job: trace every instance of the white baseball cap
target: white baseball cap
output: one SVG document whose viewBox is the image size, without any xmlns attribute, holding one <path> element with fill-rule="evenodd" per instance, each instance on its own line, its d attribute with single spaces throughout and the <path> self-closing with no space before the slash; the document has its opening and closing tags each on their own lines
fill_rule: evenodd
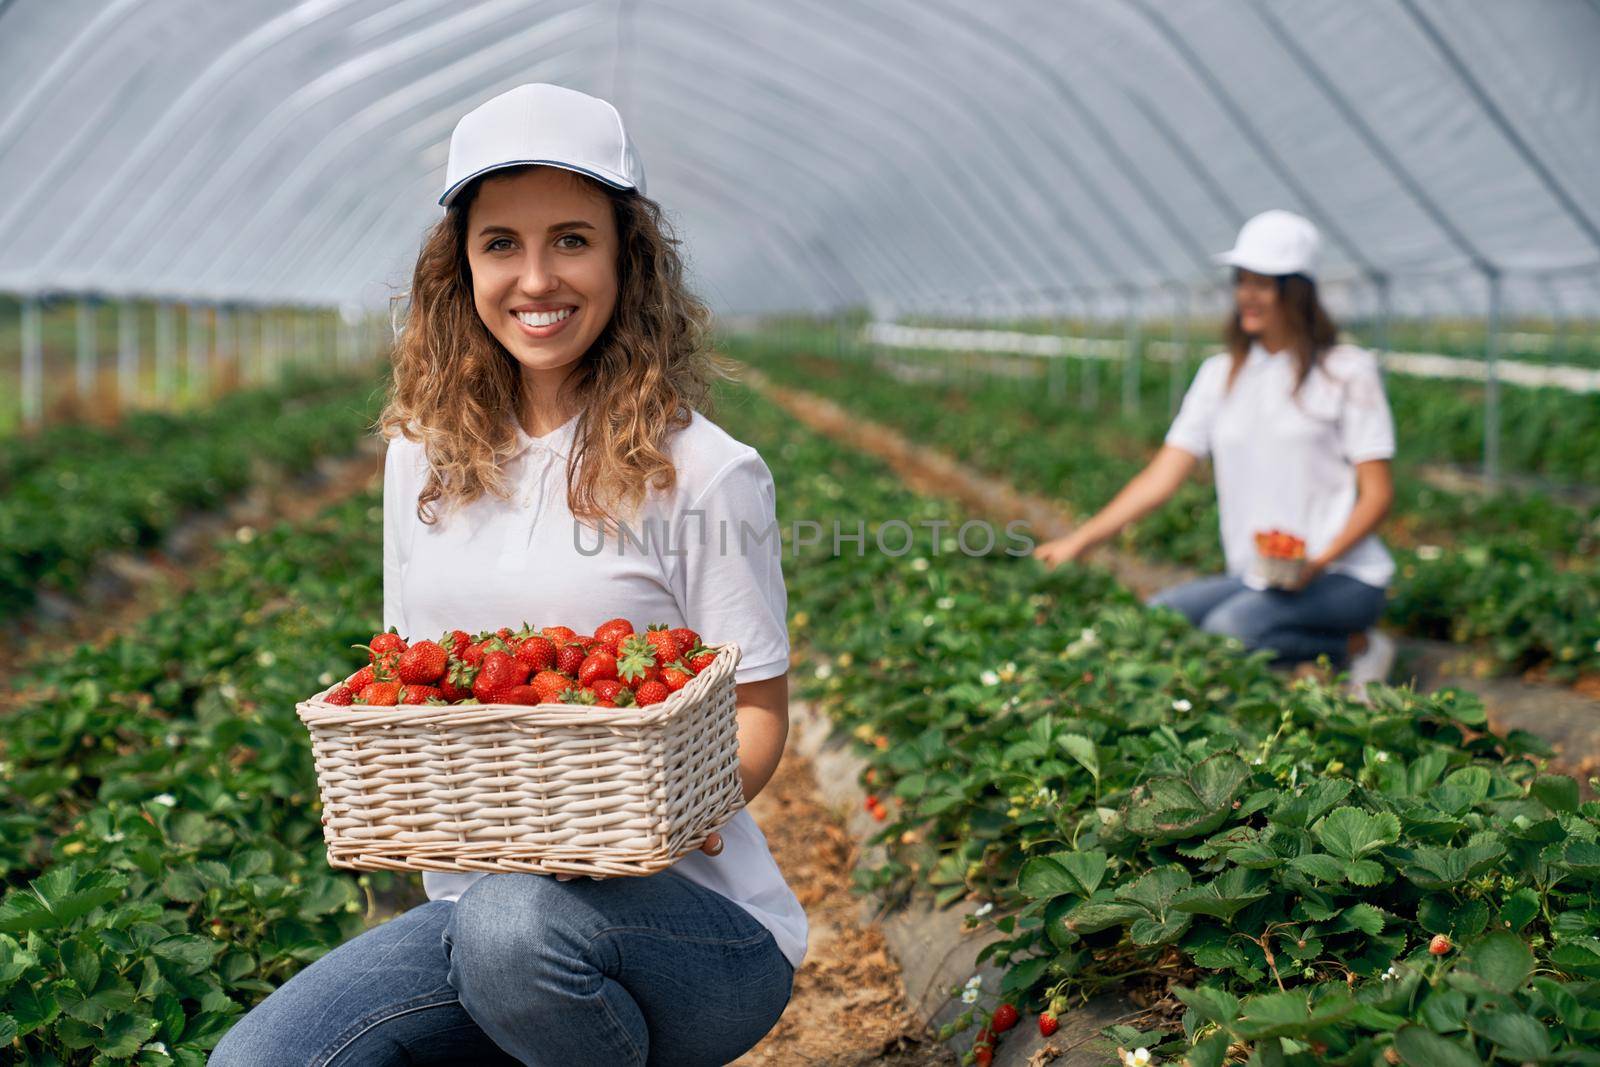
<svg viewBox="0 0 1600 1067">
<path fill-rule="evenodd" d="M 1317 228 L 1308 219 L 1287 211 L 1274 209 L 1258 214 L 1244 223 L 1232 249 L 1212 256 L 1214 262 L 1239 267 L 1264 275 L 1280 275 L 1297 274 L 1314 277 L 1320 238 Z"/>
<path fill-rule="evenodd" d="M 524 165 L 555 166 L 593 178 L 613 188 L 645 192 L 644 170 L 615 108 L 604 100 L 553 84 L 533 83 L 518 86 L 485 102 L 462 117 L 454 128 L 449 147 L 445 189 L 438 202 L 446 207 L 469 181 L 495 170 Z"/>
</svg>

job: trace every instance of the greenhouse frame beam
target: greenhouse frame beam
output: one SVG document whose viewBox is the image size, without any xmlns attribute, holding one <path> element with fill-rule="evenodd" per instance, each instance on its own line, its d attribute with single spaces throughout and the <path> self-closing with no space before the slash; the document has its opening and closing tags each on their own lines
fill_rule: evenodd
<svg viewBox="0 0 1600 1067">
<path fill-rule="evenodd" d="M 1072 85 L 1032 51 L 989 21 L 966 13 L 965 6 L 931 0 L 934 9 L 954 22 L 979 29 L 997 50 L 1018 62 L 1067 103 L 1103 150 L 1122 171 L 1123 177 L 1138 191 L 1148 210 L 1198 263 L 1206 267 L 1214 266 L 1204 243 L 1183 224 L 1171 207 L 1170 198 L 1157 194 L 1144 177 L 1144 171 L 1125 153 L 1092 107 L 1088 107 Z M 1117 229 L 1123 231 L 1123 237 L 1136 240 L 1165 280 L 1165 264 L 1126 223 L 1122 211 L 1116 211 Z M 1094 185 L 1098 197 L 1107 202 L 1111 199 Z"/>
<path fill-rule="evenodd" d="M 190 204 L 196 210 L 221 209 L 237 199 L 245 176 L 268 151 L 283 138 L 293 140 L 295 125 L 304 114 L 369 79 L 377 80 L 399 62 L 425 63 L 439 54 L 441 44 L 453 42 L 515 16 L 522 0 L 500 0 L 430 24 L 428 28 L 374 49 L 356 53 L 288 95 L 259 119 L 243 142 L 250 145 L 250 151 L 229 153 L 218 166 L 203 166 L 186 187 L 162 202 L 172 204 Z M 551 16 L 500 47 L 509 53 L 537 42 L 558 54 L 581 54 L 577 47 L 559 51 L 568 40 L 594 28 L 600 22 L 587 8 Z M 158 271 L 185 269 L 187 257 L 197 254 L 192 248 L 181 249 L 175 257 L 165 246 L 150 242 L 139 264 L 155 259 L 158 246 L 167 262 L 149 268 Z M 121 245 L 142 233 L 136 224 L 127 226 Z M 458 65 L 471 63 L 472 55 L 461 55 Z M 145 228 L 157 228 L 152 221 Z"/>
<path fill-rule="evenodd" d="M 986 39 L 998 53 L 1016 62 L 1064 100 L 1100 147 L 1122 171 L 1122 176 L 1134 186 L 1150 211 L 1198 263 L 1210 264 L 1209 255 L 1204 244 L 1177 219 L 1167 202 L 1157 194 L 1145 179 L 1141 168 L 1137 167 L 1117 143 L 1092 109 L 1086 106 L 1074 88 L 1036 55 L 1000 28 L 968 13 L 964 8 L 934 0 L 925 0 L 924 10 L 931 9 L 955 24 L 967 26 L 973 39 Z M 1159 278 L 1164 280 L 1167 274 L 1166 263 L 1127 222 L 1126 212 L 1112 209 L 1108 212 L 1121 236 L 1153 265 Z M 1110 206 L 1113 199 L 1090 177 L 1094 168 L 1084 168 L 1078 179 L 1097 199 Z M 1053 127 L 1046 125 L 1052 144 L 1056 144 Z M 1059 151 L 1064 160 L 1075 161 L 1069 153 Z"/>
<path fill-rule="evenodd" d="M 1475 269 L 1482 271 L 1498 270 L 1497 265 L 1468 238 L 1379 137 L 1345 95 L 1332 82 L 1316 61 L 1295 39 L 1264 0 L 1251 0 L 1250 5 L 1258 17 L 1296 65 L 1333 105 L 1365 145 L 1444 233 L 1472 262 Z M 1387 281 L 1380 283 L 1380 288 L 1387 288 Z"/>
<path fill-rule="evenodd" d="M 1600 229 L 1576 201 L 1509 120 L 1430 19 L 1418 8 L 1414 0 L 1398 0 L 1401 5 L 1432 44 L 1481 109 L 1561 206 L 1578 224 L 1590 241 L 1600 252 Z"/>
<path fill-rule="evenodd" d="M 1374 279 L 1387 273 L 1377 266 L 1357 243 L 1335 222 L 1335 216 L 1324 207 L 1272 148 L 1264 135 L 1248 117 L 1206 64 L 1149 0 L 1123 0 L 1126 4 L 1141 14 L 1192 71 L 1275 174 L 1317 217 L 1317 221 L 1345 251 L 1366 276 Z"/>
<path fill-rule="evenodd" d="M 856 45 L 864 27 L 843 25 L 840 32 L 830 34 L 818 30 L 817 19 L 841 17 L 835 8 L 808 2 L 808 18 L 800 20 L 796 30 L 827 46 L 847 50 L 896 78 L 934 105 L 944 107 L 964 121 L 974 138 L 987 139 L 992 149 L 980 156 L 987 159 L 1016 158 L 1018 145 L 1009 139 L 1007 116 L 983 101 L 937 92 L 939 71 L 927 69 L 924 55 L 874 25 L 870 31 L 880 36 L 910 61 L 905 66 L 881 62 L 881 54 L 866 44 Z M 1037 210 L 1026 212 L 1019 210 L 1019 223 L 1013 224 L 1003 213 L 986 217 L 987 226 L 1005 223 L 1017 247 L 1027 251 L 1034 264 L 1020 275 L 1042 277 L 1062 282 L 1059 263 L 1035 252 L 1038 229 L 1047 223 L 1046 215 L 1078 242 L 1090 245 L 1089 252 L 1093 258 L 1104 258 L 1106 252 L 1088 240 L 1083 230 L 1060 205 L 1058 198 L 1043 197 L 1037 190 L 1025 185 Z M 968 190 L 995 183 L 1004 189 L 1005 170 L 974 171 L 980 178 Z M 932 142 L 942 144 L 947 138 L 930 129 L 927 135 Z M 789 16 L 793 7 L 786 5 L 775 9 Z M 899 112 L 895 117 L 904 122 L 908 116 Z M 927 75 L 914 74 L 912 64 Z"/>
</svg>

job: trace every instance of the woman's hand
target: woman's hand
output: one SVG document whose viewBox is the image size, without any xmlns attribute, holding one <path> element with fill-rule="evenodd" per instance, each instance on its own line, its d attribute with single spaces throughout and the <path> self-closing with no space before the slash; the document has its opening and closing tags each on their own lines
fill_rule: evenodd
<svg viewBox="0 0 1600 1067">
<path fill-rule="evenodd" d="M 1086 551 L 1087 545 L 1074 533 L 1037 545 L 1031 555 L 1048 566 L 1053 567 L 1076 560 Z"/>
<path fill-rule="evenodd" d="M 723 842 L 720 833 L 712 830 L 699 850 L 711 856 L 719 855 L 723 849 Z M 569 874 L 556 874 L 556 879 L 560 881 L 572 880 L 581 876 Z M 604 875 L 588 875 L 592 879 L 597 880 L 610 876 Z"/>
<path fill-rule="evenodd" d="M 1301 567 L 1298 574 L 1293 582 L 1279 587 L 1289 592 L 1298 592 L 1304 589 L 1326 569 L 1327 561 L 1320 559 L 1306 560 Z"/>
</svg>

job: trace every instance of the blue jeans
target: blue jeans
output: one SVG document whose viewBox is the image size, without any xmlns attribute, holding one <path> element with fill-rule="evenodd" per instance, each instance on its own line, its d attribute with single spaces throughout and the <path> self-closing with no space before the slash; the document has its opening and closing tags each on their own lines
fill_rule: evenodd
<svg viewBox="0 0 1600 1067">
<path fill-rule="evenodd" d="M 781 1017 L 792 991 L 793 969 L 766 928 L 722 895 L 666 871 L 650 876 L 562 881 L 538 874 L 494 874 L 474 882 L 457 901 L 432 900 L 362 933 L 301 970 L 234 1025 L 208 1059 L 211 1067 L 367 1067 L 410 1065 L 562 1065 L 724 1065 L 754 1046 Z"/>
<path fill-rule="evenodd" d="M 1374 625 L 1383 612 L 1386 591 L 1341 573 L 1323 572 L 1299 592 L 1271 589 L 1260 591 L 1249 588 L 1237 577 L 1222 575 L 1201 578 L 1163 590 L 1150 599 L 1149 604 L 1174 608 L 1203 630 L 1240 639 L 1248 648 L 1274 650 L 1280 663 L 1312 661 L 1325 653 L 1337 668 L 1346 666 L 1348 637 Z"/>
</svg>

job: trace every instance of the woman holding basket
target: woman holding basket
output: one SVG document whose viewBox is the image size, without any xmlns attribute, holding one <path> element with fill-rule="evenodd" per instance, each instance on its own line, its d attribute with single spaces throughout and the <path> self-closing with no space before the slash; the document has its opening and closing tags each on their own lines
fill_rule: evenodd
<svg viewBox="0 0 1600 1067">
<path fill-rule="evenodd" d="M 704 342 L 707 309 L 684 288 L 681 262 L 617 112 L 607 102 L 549 84 L 520 85 L 466 114 L 451 137 L 442 220 L 429 231 L 416 264 L 405 328 L 396 350 L 392 396 L 380 422 L 390 440 L 384 478 L 384 626 L 405 635 L 494 628 L 512 620 L 544 618 L 590 631 L 612 617 L 690 627 L 708 644 L 736 641 L 740 769 L 746 800 L 762 790 L 779 764 L 787 732 L 786 596 L 777 548 L 773 478 L 759 455 L 699 414 L 716 371 Z M 210 1062 L 229 1065 L 550 1064 L 724 1064 L 754 1046 L 784 1012 L 807 941 L 806 916 L 744 808 L 700 849 L 650 877 L 585 878 L 425 871 L 428 902 L 358 936 L 310 965 L 256 1007 L 223 1040 Z"/>
<path fill-rule="evenodd" d="M 1113 500 L 1070 535 L 1038 546 L 1034 555 L 1051 566 L 1073 560 L 1168 500 L 1204 457 L 1213 461 L 1226 571 L 1159 592 L 1150 603 L 1171 607 L 1205 630 L 1238 638 L 1249 647 L 1274 651 L 1281 663 L 1305 662 L 1326 655 L 1336 667 L 1348 667 L 1353 684 L 1385 677 L 1393 657 L 1393 643 L 1373 628 L 1382 612 L 1393 563 L 1376 532 L 1394 497 L 1389 463 L 1395 448 L 1394 428 L 1377 361 L 1369 351 L 1337 341 L 1337 328 L 1319 301 L 1313 272 L 1319 236 L 1309 219 L 1274 209 L 1246 221 L 1233 248 L 1214 258 L 1234 268 L 1235 310 L 1226 327 L 1227 350 L 1203 362 L 1157 455 Z"/>
</svg>

